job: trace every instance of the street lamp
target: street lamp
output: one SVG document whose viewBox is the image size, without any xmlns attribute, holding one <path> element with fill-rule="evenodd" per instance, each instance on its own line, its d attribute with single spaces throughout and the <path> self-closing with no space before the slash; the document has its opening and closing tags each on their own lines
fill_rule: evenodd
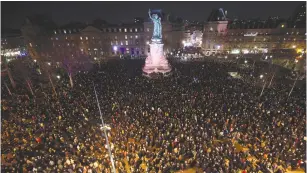
<svg viewBox="0 0 307 173">
<path fill-rule="evenodd" d="M 292 48 L 296 48 L 296 45 L 293 45 Z"/>
<path fill-rule="evenodd" d="M 60 79 L 60 76 L 59 75 L 55 76 L 59 79 Z"/>
<path fill-rule="evenodd" d="M 49 61 L 48 63 L 49 67 L 51 64 Z"/>
<path fill-rule="evenodd" d="M 35 64 L 37 61 L 35 58 L 34 60 Z"/>
<path fill-rule="evenodd" d="M 244 62 L 246 65 L 247 61 L 247 60 L 245 60 Z"/>
<path fill-rule="evenodd" d="M 263 75 L 260 75 L 260 79 L 264 78 L 263 77 Z"/>
<path fill-rule="evenodd" d="M 295 59 L 295 63 L 298 63 L 298 61 L 299 60 Z"/>
</svg>

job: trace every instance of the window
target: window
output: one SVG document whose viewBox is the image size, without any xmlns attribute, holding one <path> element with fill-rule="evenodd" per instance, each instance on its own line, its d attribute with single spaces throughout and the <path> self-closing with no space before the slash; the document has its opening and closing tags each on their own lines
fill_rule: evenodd
<svg viewBox="0 0 307 173">
<path fill-rule="evenodd" d="M 69 42 L 68 44 L 67 42 L 67 46 L 70 46 Z"/>
<path fill-rule="evenodd" d="M 127 35 L 125 35 L 125 39 L 127 39 Z"/>
<path fill-rule="evenodd" d="M 56 40 L 58 40 L 58 37 L 56 37 Z"/>
<path fill-rule="evenodd" d="M 136 40 L 138 37 L 138 35 L 135 35 Z"/>
<path fill-rule="evenodd" d="M 83 51 L 82 47 L 81 50 L 82 51 Z"/>
<path fill-rule="evenodd" d="M 130 32 L 133 32 L 132 29 L 133 28 L 130 28 Z"/>
<path fill-rule="evenodd" d="M 111 45 L 112 47 L 113 43 L 111 40 Z"/>
<path fill-rule="evenodd" d="M 150 31 L 148 27 L 147 30 L 148 33 Z"/>
<path fill-rule="evenodd" d="M 64 34 L 66 34 L 66 30 L 65 29 L 63 30 Z"/>
<path fill-rule="evenodd" d="M 95 38 L 96 37 L 92 37 L 93 41 Z"/>
<path fill-rule="evenodd" d="M 88 40 L 88 37 L 86 37 L 86 40 Z"/>
<path fill-rule="evenodd" d="M 115 36 L 115 39 L 117 39 L 117 36 Z"/>
<path fill-rule="evenodd" d="M 121 28 L 119 28 L 119 32 L 122 32 Z"/>
<path fill-rule="evenodd" d="M 118 41 L 116 41 L 116 45 L 118 45 Z"/>
<path fill-rule="evenodd" d="M 121 40 L 121 45 L 123 45 L 123 42 Z"/>
<path fill-rule="evenodd" d="M 127 29 L 125 27 L 124 32 L 127 32 Z"/>
<path fill-rule="evenodd" d="M 82 37 L 80 35 L 80 40 L 82 40 Z"/>
<path fill-rule="evenodd" d="M 30 47 L 32 47 L 32 43 L 29 43 Z"/>
<path fill-rule="evenodd" d="M 55 32 L 54 30 L 54 34 L 57 34 L 56 30 Z"/>
<path fill-rule="evenodd" d="M 69 38 L 65 37 L 66 40 Z"/>
<path fill-rule="evenodd" d="M 126 45 L 128 45 L 128 41 L 127 40 L 125 41 Z"/>
<path fill-rule="evenodd" d="M 138 30 L 139 29 L 135 28 L 135 32 L 138 32 Z"/>
</svg>

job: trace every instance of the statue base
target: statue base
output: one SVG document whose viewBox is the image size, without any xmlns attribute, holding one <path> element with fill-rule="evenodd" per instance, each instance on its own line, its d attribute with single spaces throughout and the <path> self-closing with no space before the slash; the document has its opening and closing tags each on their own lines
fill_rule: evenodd
<svg viewBox="0 0 307 173">
<path fill-rule="evenodd" d="M 145 64 L 143 68 L 144 75 L 147 76 L 153 73 L 162 73 L 163 75 L 168 74 L 171 70 L 171 68 L 168 62 L 163 53 L 163 45 L 165 44 L 155 42 L 155 43 L 150 44 L 150 53 L 146 59 Z"/>
</svg>

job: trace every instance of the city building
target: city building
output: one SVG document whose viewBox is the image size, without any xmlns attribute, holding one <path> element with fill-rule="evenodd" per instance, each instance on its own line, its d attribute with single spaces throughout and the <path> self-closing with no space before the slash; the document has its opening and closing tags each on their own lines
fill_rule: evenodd
<svg viewBox="0 0 307 173">
<path fill-rule="evenodd" d="M 114 57 L 127 56 L 146 56 L 150 52 L 149 45 L 151 37 L 153 24 L 150 20 L 144 22 L 139 18 L 135 18 L 135 22 L 130 24 L 110 24 L 103 20 L 99 19 L 94 20 L 92 24 L 72 23 L 62 26 L 57 26 L 49 16 L 34 15 L 26 18 L 25 22 L 21 29 L 25 44 L 31 57 L 35 59 L 40 59 L 47 62 L 54 63 L 58 63 L 63 62 L 65 58 L 71 58 L 80 61 L 84 60 L 88 58 L 93 61 L 114 56 Z M 177 21 L 173 22 L 169 19 L 169 15 L 165 15 L 162 21 L 164 50 L 169 51 L 173 49 L 179 48 L 183 37 L 183 25 Z"/>
<path fill-rule="evenodd" d="M 306 9 L 303 10 L 304 4 L 294 13 L 294 16 L 287 20 L 282 19 L 278 17 L 270 17 L 266 20 L 255 19 L 245 20 L 237 20 L 239 19 L 232 20 L 228 19 L 223 9 L 213 10 L 210 15 L 207 21 L 204 25 L 203 34 L 202 50 L 206 55 L 210 55 L 216 53 L 243 54 L 272 53 L 299 53 L 306 50 L 306 16 L 304 16 Z"/>
<path fill-rule="evenodd" d="M 26 48 L 24 43 L 24 39 L 22 36 L 20 31 L 19 30 L 11 29 L 4 29 L 2 30 L 1 39 L 1 61 L 2 61 L 4 57 L 7 61 L 15 60 L 14 59 L 22 57 L 27 55 L 27 53 Z"/>
</svg>

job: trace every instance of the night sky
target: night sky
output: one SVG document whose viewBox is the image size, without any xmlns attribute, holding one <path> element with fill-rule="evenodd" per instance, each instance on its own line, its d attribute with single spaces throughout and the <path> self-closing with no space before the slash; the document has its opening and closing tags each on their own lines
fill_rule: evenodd
<svg viewBox="0 0 307 173">
<path fill-rule="evenodd" d="M 123 22 L 128 23 L 133 22 L 133 17 L 147 17 L 148 8 L 155 9 L 161 9 L 166 13 L 171 13 L 184 19 L 203 21 L 207 19 L 212 9 L 217 8 L 223 8 L 228 11 L 228 17 L 238 16 L 241 19 L 253 17 L 259 17 L 266 20 L 268 16 L 280 16 L 286 18 L 290 16 L 301 2 L 287 1 L 289 2 L 190 2 L 192 1 L 184 2 L 141 2 L 135 1 L 137 2 L 1 2 L 1 20 L 2 28 L 11 28 L 18 29 L 23 23 L 26 16 L 32 14 L 46 14 L 51 15 L 53 19 L 57 24 L 62 25 L 72 21 L 91 22 L 93 19 L 100 18 L 109 22 L 110 23 L 118 23 Z"/>
</svg>

